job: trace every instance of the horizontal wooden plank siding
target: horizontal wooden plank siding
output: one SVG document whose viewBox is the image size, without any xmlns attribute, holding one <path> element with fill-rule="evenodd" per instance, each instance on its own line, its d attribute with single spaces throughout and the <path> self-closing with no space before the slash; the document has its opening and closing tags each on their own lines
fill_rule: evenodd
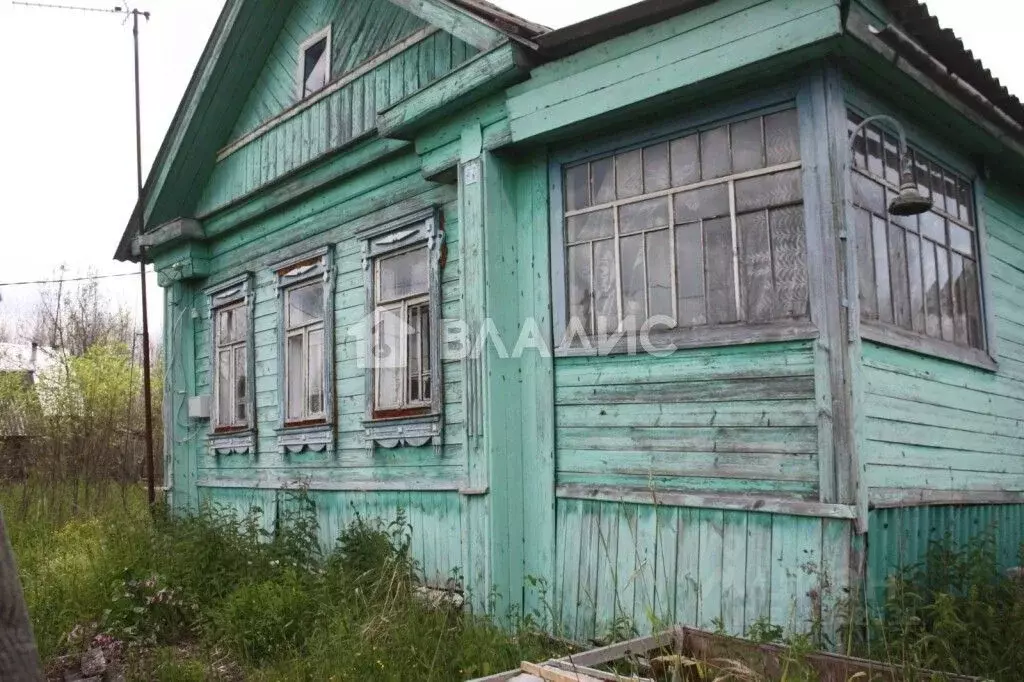
<svg viewBox="0 0 1024 682">
<path fill-rule="evenodd" d="M 205 445 L 205 432 L 196 434 L 198 449 L 198 476 L 212 485 L 276 487 L 289 482 L 307 482 L 314 488 L 330 489 L 359 488 L 370 489 L 457 490 L 465 484 L 465 466 L 462 451 L 463 434 L 462 367 L 459 361 L 444 362 L 444 445 L 439 456 L 432 447 L 367 450 L 362 425 L 366 407 L 363 336 L 357 333 L 365 323 L 365 272 L 362 265 L 361 242 L 353 235 L 357 228 L 380 223 L 433 204 L 442 207 L 448 255 L 441 277 L 442 307 L 445 317 L 456 318 L 462 297 L 459 252 L 460 225 L 454 187 L 435 187 L 421 178 L 414 154 L 365 171 L 331 190 L 212 242 L 211 259 L 220 280 L 242 271 L 253 272 L 255 301 L 253 320 L 257 441 L 257 455 L 211 455 Z M 281 403 L 278 385 L 280 317 L 275 275 L 267 264 L 325 245 L 334 247 L 335 384 L 337 415 L 336 448 L 322 453 L 283 454 L 278 450 L 276 431 Z M 205 295 L 195 296 L 195 377 L 197 394 L 212 394 L 209 301 Z"/>
<path fill-rule="evenodd" d="M 374 492 L 337 492 L 309 491 L 308 495 L 316 508 L 319 536 L 322 547 L 329 551 L 337 546 L 338 537 L 359 517 L 372 523 L 378 520 L 387 525 L 397 520 L 401 511 L 410 541 L 411 556 L 416 560 L 425 584 L 443 587 L 460 566 L 461 520 L 459 511 L 460 499 L 457 493 L 408 491 Z M 273 532 L 279 509 L 282 518 L 288 509 L 297 505 L 293 494 L 286 491 L 201 487 L 201 500 L 239 518 L 256 513 L 262 528 Z"/>
<path fill-rule="evenodd" d="M 634 629 L 643 634 L 673 623 L 714 629 L 719 622 L 728 633 L 748 633 L 752 624 L 770 622 L 791 631 L 805 631 L 818 622 L 830 633 L 839 625 L 837 608 L 849 583 L 851 521 L 777 514 L 672 506 L 561 499 L 557 503 L 557 547 L 554 613 L 556 631 L 579 641 Z"/>
<path fill-rule="evenodd" d="M 863 353 L 865 387 L 865 461 L 871 503 L 882 505 L 930 503 L 937 501 L 983 501 L 985 493 L 992 493 L 994 502 L 1003 493 L 1024 491 L 1024 315 L 1019 304 L 1024 293 L 1024 203 L 990 187 L 984 208 L 989 254 L 991 290 L 987 292 L 987 302 L 994 312 L 997 370 L 991 372 L 866 342 Z"/>
<path fill-rule="evenodd" d="M 555 364 L 557 475 L 559 484 L 625 485 L 697 492 L 749 493 L 817 499 L 818 473 L 816 413 L 814 398 L 814 364 L 810 342 L 799 342 L 678 351 L 667 357 L 617 355 L 605 357 L 557 358 Z"/>
<path fill-rule="evenodd" d="M 536 69 L 530 81 L 510 90 L 509 107 L 512 135 L 515 140 L 530 139 L 646 100 L 839 34 L 840 18 L 838 3 L 833 0 L 723 0 L 688 11 L 670 19 L 594 46 L 570 57 Z"/>
<path fill-rule="evenodd" d="M 322 0 L 302 0 L 292 12 L 234 128 L 230 141 L 239 140 L 296 104 L 298 45 L 310 34 L 329 23 L 333 26 L 332 73 L 337 78 L 418 31 L 426 36 L 307 107 L 282 120 L 221 159 L 215 167 L 197 205 L 196 214 L 205 215 L 342 146 L 375 130 L 377 112 L 390 106 L 443 75 L 475 54 L 476 49 L 442 31 L 427 32 L 424 22 L 385 0 L 362 0 L 352 3 L 329 3 Z"/>
</svg>

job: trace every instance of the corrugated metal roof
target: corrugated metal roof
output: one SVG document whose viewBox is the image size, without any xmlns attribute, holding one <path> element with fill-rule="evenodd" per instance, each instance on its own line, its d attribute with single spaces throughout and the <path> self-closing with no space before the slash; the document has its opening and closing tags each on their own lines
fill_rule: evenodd
<svg viewBox="0 0 1024 682">
<path fill-rule="evenodd" d="M 1024 105 L 1019 98 L 1011 93 L 972 52 L 952 30 L 942 27 L 936 17 L 930 13 L 926 4 L 915 0 L 884 0 L 886 6 L 907 34 L 947 67 L 953 73 L 969 84 L 1018 123 L 1024 126 Z"/>
</svg>

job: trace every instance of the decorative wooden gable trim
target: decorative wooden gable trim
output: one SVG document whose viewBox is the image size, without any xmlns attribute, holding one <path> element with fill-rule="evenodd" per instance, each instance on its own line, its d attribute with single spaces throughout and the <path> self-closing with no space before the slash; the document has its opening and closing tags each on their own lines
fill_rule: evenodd
<svg viewBox="0 0 1024 682">
<path fill-rule="evenodd" d="M 444 30 L 474 47 L 483 51 L 491 49 L 507 38 L 505 34 L 482 19 L 444 0 L 388 0 L 394 4 L 419 17 L 430 24 Z"/>
</svg>

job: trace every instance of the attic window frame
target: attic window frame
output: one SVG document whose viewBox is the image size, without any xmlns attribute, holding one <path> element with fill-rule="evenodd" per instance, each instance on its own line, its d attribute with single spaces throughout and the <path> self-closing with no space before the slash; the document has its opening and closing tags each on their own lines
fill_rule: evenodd
<svg viewBox="0 0 1024 682">
<path fill-rule="evenodd" d="M 329 24 L 322 29 L 310 35 L 300 44 L 297 67 L 297 101 L 302 101 L 317 94 L 327 87 L 331 79 L 332 24 Z M 306 78 L 305 67 L 305 56 L 307 51 L 321 40 L 325 40 L 326 75 L 323 86 L 307 93 L 305 85 Z"/>
</svg>

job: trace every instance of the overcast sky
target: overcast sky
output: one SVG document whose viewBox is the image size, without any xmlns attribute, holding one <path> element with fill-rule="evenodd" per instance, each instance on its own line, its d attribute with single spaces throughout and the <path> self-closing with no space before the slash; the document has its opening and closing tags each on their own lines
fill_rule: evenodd
<svg viewBox="0 0 1024 682">
<path fill-rule="evenodd" d="M 0 283 L 51 278 L 64 263 L 69 276 L 135 272 L 136 266 L 114 262 L 111 257 L 135 200 L 134 132 L 131 29 L 120 15 L 19 7 L 0 0 L 0 59 L 4 95 L 0 111 Z M 144 169 L 148 169 L 223 3 L 218 0 L 147 0 L 153 19 L 141 27 L 143 140 Z M 945 27 L 951 28 L 1017 96 L 1024 96 L 1024 57 L 1019 30 L 1024 13 L 1018 0 L 933 0 L 927 5 Z M 630 3 L 619 0 L 498 0 L 497 4 L 533 20 L 556 28 Z M 8 321 L 31 310 L 37 287 L 0 286 L 0 321 Z M 104 290 L 114 299 L 139 309 L 138 278 L 105 279 Z M 150 305 L 159 326 L 161 293 L 151 276 Z M 49 0 L 61 3 L 110 8 L 117 0 Z"/>
</svg>

